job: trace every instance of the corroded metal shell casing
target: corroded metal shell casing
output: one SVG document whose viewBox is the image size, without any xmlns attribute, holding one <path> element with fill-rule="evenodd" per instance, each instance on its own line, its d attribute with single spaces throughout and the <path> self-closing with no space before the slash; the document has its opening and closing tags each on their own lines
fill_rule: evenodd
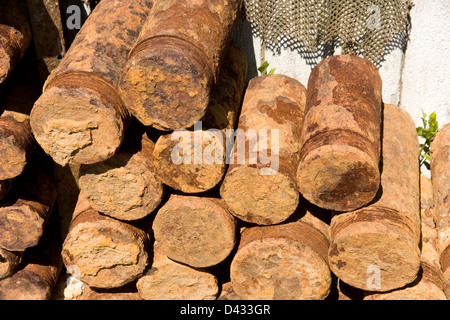
<svg viewBox="0 0 450 320">
<path fill-rule="evenodd" d="M 309 201 L 323 208 L 339 211 L 349 211 L 354 210 L 370 202 L 378 191 L 380 180 L 379 164 L 380 152 L 381 114 L 382 100 L 381 96 L 382 82 L 377 68 L 371 62 L 356 56 L 342 55 L 327 58 L 319 63 L 313 70 L 309 79 L 304 123 L 302 134 L 301 160 L 297 172 L 297 182 L 301 193 Z"/>
<path fill-rule="evenodd" d="M 450 293 L 450 208 L 450 124 L 447 124 L 440 128 L 432 141 L 430 150 L 432 185 L 433 183 L 433 200 L 435 208 L 436 222 L 436 227 L 438 235 L 438 241 L 441 267 L 445 274 L 446 290 L 448 296 Z"/>
<path fill-rule="evenodd" d="M 192 267 L 199 268 L 211 267 L 218 264 L 227 258 L 232 251 L 235 245 L 237 237 L 236 232 L 236 222 L 221 199 L 204 197 L 172 195 L 169 199 L 160 209 L 157 213 L 152 226 L 154 234 L 155 240 L 159 242 L 162 250 L 169 258 Z"/>
<path fill-rule="evenodd" d="M 4 93 L 5 102 L 0 119 L 0 180 L 12 179 L 20 175 L 23 171 L 34 151 L 37 144 L 34 137 L 30 124 L 30 112 L 34 103 L 39 97 L 41 93 L 41 87 L 38 80 L 37 69 L 35 65 L 35 60 L 33 56 L 27 55 L 15 69 L 9 80 L 9 87 Z"/>
<path fill-rule="evenodd" d="M 0 247 L 10 251 L 24 251 L 28 248 L 35 246 L 39 243 L 42 237 L 45 226 L 52 212 L 57 196 L 56 188 L 53 180 L 50 163 L 44 153 L 35 151 L 29 163 L 22 174 L 13 179 L 11 189 L 4 199 L 0 211 Z"/>
<path fill-rule="evenodd" d="M 31 126 L 37 141 L 44 150 L 60 165 L 72 164 L 88 164 L 103 161 L 111 157 L 122 143 L 125 129 L 129 123 L 130 116 L 123 104 L 117 91 L 116 86 L 121 71 L 144 23 L 153 2 L 149 0 L 133 0 L 129 1 L 103 0 L 95 9 L 86 21 L 59 66 L 51 73 L 44 86 L 44 92 L 36 102 L 31 113 Z"/>
<path fill-rule="evenodd" d="M 99 163 L 80 166 L 78 186 L 93 208 L 101 213 L 120 220 L 128 221 L 141 219 L 152 213 L 159 205 L 163 196 L 163 184 L 157 176 L 153 163 L 154 142 L 149 139 L 145 133 L 135 132 L 130 128 L 121 147 L 114 156 L 107 160 Z"/>
<path fill-rule="evenodd" d="M 231 37 L 233 29 L 242 0 L 216 0 L 210 1 L 198 0 L 168 1 L 157 1 L 131 53 L 119 86 L 120 93 L 126 106 L 136 118 L 144 124 L 162 130 L 172 130 L 191 127 L 195 121 L 200 120 L 208 107 L 211 90 L 217 79 L 220 65 Z"/>
<path fill-rule="evenodd" d="M 59 227 L 58 215 L 52 214 L 50 218 L 45 226 L 42 238 L 37 245 L 27 249 L 23 254 L 22 262 L 13 273 L 0 281 L 0 300 L 50 300 L 53 296 L 60 273 L 63 265 L 61 257 L 61 235 Z"/>
<path fill-rule="evenodd" d="M 202 129 L 190 129 L 185 131 L 181 137 L 174 139 L 173 132 L 161 135 L 157 140 L 154 151 L 154 163 L 160 178 L 164 183 L 177 190 L 187 193 L 195 193 L 210 190 L 220 183 L 226 171 L 227 165 L 227 143 L 226 139 L 227 131 L 235 128 L 242 100 L 247 74 L 247 57 L 241 47 L 233 41 L 229 47 L 220 71 L 218 82 L 212 93 L 207 112 L 200 122 Z M 172 152 L 178 148 L 185 136 L 190 138 L 190 144 L 186 144 L 187 152 L 191 156 L 190 161 L 179 163 L 173 161 Z M 201 161 L 196 161 L 196 152 L 201 154 Z"/>
<path fill-rule="evenodd" d="M 32 36 L 27 5 L 26 1 L 15 1 L 12 3 L 7 0 L 0 0 L 0 73 L 0 84 L 4 82 L 6 78 L 10 75 L 16 64 L 20 61 L 31 42 Z"/>
<path fill-rule="evenodd" d="M 155 241 L 153 245 L 153 260 L 151 266 L 146 271 L 143 276 L 138 279 L 136 283 L 136 288 L 141 299 L 148 300 L 215 300 L 219 292 L 219 282 L 215 275 L 210 272 L 210 270 L 203 268 L 194 268 L 170 259 L 164 253 L 159 242 Z"/>
<path fill-rule="evenodd" d="M 245 94 L 236 133 L 235 142 L 228 169 L 220 189 L 220 194 L 234 216 L 245 221 L 262 225 L 267 225 L 279 223 L 287 219 L 297 208 L 299 197 L 295 176 L 299 158 L 301 129 L 303 121 L 306 92 L 305 88 L 299 81 L 284 75 L 275 74 L 254 78 L 250 81 Z"/>
<path fill-rule="evenodd" d="M 120 287 L 140 277 L 145 270 L 149 262 L 148 247 L 150 243 L 150 235 L 142 229 L 127 223 L 101 214 L 92 208 L 84 195 L 80 193 L 67 236 L 64 241 L 61 253 L 66 269 L 74 271 L 81 281 L 93 287 L 106 289 Z"/>
<path fill-rule="evenodd" d="M 444 290 L 445 287 L 444 274 L 441 269 L 438 247 L 437 231 L 436 230 L 433 197 L 433 190 L 431 180 L 423 175 L 420 176 L 421 223 L 422 244 L 421 253 L 421 269 L 416 280 L 406 286 L 399 289 L 387 292 L 377 293 L 368 293 L 364 300 L 447 300 Z"/>
<path fill-rule="evenodd" d="M 417 276 L 420 266 L 420 253 L 421 229 L 419 187 L 419 167 L 418 163 L 419 145 L 413 120 L 407 112 L 395 106 L 385 104 L 384 111 L 382 151 L 383 165 L 380 190 L 373 203 L 356 211 L 338 214 L 333 217 L 330 225 L 331 239 L 331 244 L 329 252 L 329 262 L 333 273 L 346 283 L 357 288 L 369 291 L 386 291 L 399 288 L 413 281 Z"/>
<path fill-rule="evenodd" d="M 233 258 L 230 269 L 230 277 L 234 292 L 242 299 L 271 300 L 319 300 L 324 299 L 329 295 L 331 284 L 331 273 L 328 265 L 327 256 L 329 241 L 326 232 L 329 226 L 324 223 L 309 213 L 306 214 L 307 220 L 301 219 L 297 221 L 279 225 L 250 227 L 242 232 L 240 243 L 237 251 Z"/>
</svg>

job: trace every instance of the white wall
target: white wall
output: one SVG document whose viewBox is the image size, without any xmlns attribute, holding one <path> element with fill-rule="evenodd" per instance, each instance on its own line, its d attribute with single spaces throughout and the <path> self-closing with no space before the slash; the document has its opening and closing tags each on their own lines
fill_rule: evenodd
<svg viewBox="0 0 450 320">
<path fill-rule="evenodd" d="M 414 119 L 417 125 L 421 125 L 421 108 L 428 114 L 436 110 L 439 127 L 450 121 L 450 6 L 450 0 L 415 0 L 411 13 L 412 27 L 410 38 L 406 52 L 401 91 L 401 97 L 400 106 L 408 111 Z"/>
</svg>

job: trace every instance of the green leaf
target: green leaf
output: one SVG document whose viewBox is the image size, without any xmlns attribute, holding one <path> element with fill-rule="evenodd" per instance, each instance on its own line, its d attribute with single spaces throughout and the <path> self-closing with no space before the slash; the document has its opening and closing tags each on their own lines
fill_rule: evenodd
<svg viewBox="0 0 450 320">
<path fill-rule="evenodd" d="M 258 69 L 259 72 L 264 75 L 267 74 L 267 69 L 269 65 L 270 64 L 266 61 L 264 61 Z"/>
<path fill-rule="evenodd" d="M 268 74 L 270 75 L 274 74 L 276 69 L 274 68 L 270 70 Z"/>
<path fill-rule="evenodd" d="M 421 112 L 422 110 L 422 119 L 423 125 L 426 129 L 427 126 L 427 123 L 426 119 L 427 115 L 423 110 L 422 108 Z"/>
<path fill-rule="evenodd" d="M 436 117 L 436 113 L 434 112 L 432 113 L 431 113 L 428 120 L 430 131 L 434 135 L 438 130 L 438 123 Z"/>
<path fill-rule="evenodd" d="M 424 129 L 425 130 L 423 127 L 417 127 L 416 130 L 418 136 L 423 137 L 424 133 Z"/>
</svg>

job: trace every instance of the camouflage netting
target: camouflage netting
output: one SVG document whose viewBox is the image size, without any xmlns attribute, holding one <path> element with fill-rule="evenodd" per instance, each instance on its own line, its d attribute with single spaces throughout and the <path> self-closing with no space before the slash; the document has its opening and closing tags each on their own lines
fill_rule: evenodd
<svg viewBox="0 0 450 320">
<path fill-rule="evenodd" d="M 292 48 L 299 41 L 309 52 L 315 52 L 327 44 L 332 47 L 342 47 L 342 53 L 360 55 L 378 65 L 385 55 L 394 47 L 403 47 L 409 28 L 408 16 L 411 5 L 411 0 L 244 0 L 247 20 L 251 23 L 254 33 L 263 39 L 265 45 L 272 48 Z"/>
</svg>

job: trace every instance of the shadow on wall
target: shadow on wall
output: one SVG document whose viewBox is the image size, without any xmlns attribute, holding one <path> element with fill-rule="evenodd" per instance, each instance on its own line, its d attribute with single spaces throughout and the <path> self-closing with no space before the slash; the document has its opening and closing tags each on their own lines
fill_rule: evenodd
<svg viewBox="0 0 450 320">
<path fill-rule="evenodd" d="M 247 78 L 247 82 L 254 77 L 258 76 L 258 69 L 257 71 L 258 66 L 256 61 L 255 50 L 253 42 L 252 27 L 248 21 L 241 17 L 238 22 L 235 31 L 233 35 L 233 41 L 236 41 L 242 48 L 245 52 L 247 56 L 248 64 Z"/>
<path fill-rule="evenodd" d="M 316 50 L 311 50 L 299 40 L 289 35 L 283 35 L 277 39 L 276 43 L 270 42 L 265 44 L 266 48 L 277 55 L 282 55 L 282 51 L 289 50 L 298 53 L 301 58 L 304 59 L 307 65 L 313 68 L 321 61 L 327 57 L 339 52 L 341 54 L 354 54 L 372 61 L 378 68 L 381 68 L 388 55 L 394 51 L 400 49 L 405 54 L 410 32 L 412 27 L 410 15 L 408 12 L 404 33 L 398 33 L 393 35 L 391 39 L 380 37 L 374 37 L 374 34 L 366 34 L 359 38 L 357 42 L 353 43 L 344 43 L 338 39 L 328 42 L 322 43 L 318 40 Z M 262 43 L 262 37 L 258 32 L 258 28 L 253 26 L 246 18 L 244 12 L 238 22 L 234 38 L 244 49 L 248 55 L 249 63 L 249 78 L 258 75 L 257 66 L 259 63 L 255 61 L 254 48 L 253 42 L 256 37 Z M 378 52 L 376 61 L 370 58 L 374 56 L 373 52 Z"/>
</svg>

